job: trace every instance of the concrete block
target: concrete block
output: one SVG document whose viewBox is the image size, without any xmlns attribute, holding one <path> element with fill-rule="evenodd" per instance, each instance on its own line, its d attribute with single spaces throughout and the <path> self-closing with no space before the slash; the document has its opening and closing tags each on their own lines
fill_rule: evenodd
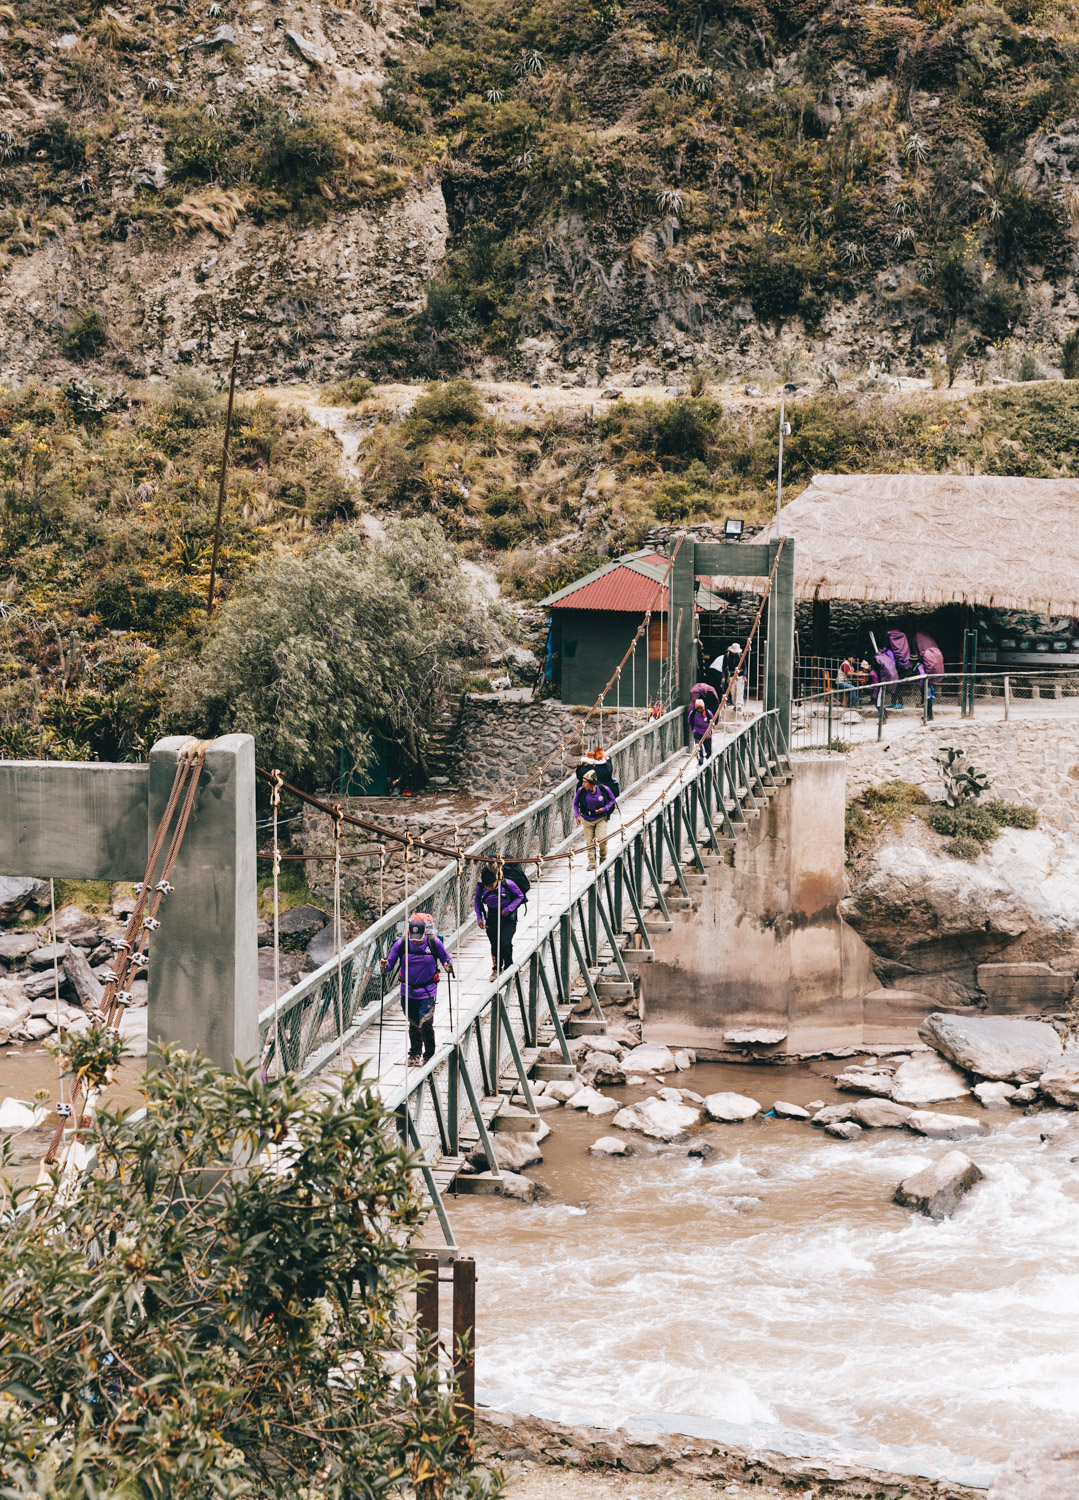
<svg viewBox="0 0 1079 1500">
<path fill-rule="evenodd" d="M 230 735 L 210 742 L 192 815 L 171 877 L 175 891 L 161 904 L 161 929 L 154 934 L 149 989 L 149 1037 L 151 1042 L 168 1041 L 203 1053 L 221 1067 L 230 1068 L 236 1058 L 249 1062 L 258 1055 L 258 961 L 256 900 L 254 743 L 250 735 Z M 180 751 L 190 744 L 189 737 L 161 740 L 151 750 L 149 774 L 149 829 L 155 830 L 166 805 Z"/>
<path fill-rule="evenodd" d="M 534 1070 L 535 1079 L 543 1081 L 566 1080 L 573 1079 L 576 1075 L 576 1070 L 573 1064 L 559 1063 L 536 1063 Z"/>
<path fill-rule="evenodd" d="M 143 874 L 148 850 L 146 817 L 149 773 L 145 765 L 130 764 L 0 761 L 0 868 L 5 874 L 73 879 L 138 880 Z"/>
<path fill-rule="evenodd" d="M 987 997 L 991 1011 L 1039 1009 L 1057 1009 L 1068 1001 L 1074 988 L 1075 978 L 1072 973 L 1055 971 L 1048 964 L 1035 962 L 1002 963 L 981 963 L 977 968 L 977 983 Z"/>
</svg>

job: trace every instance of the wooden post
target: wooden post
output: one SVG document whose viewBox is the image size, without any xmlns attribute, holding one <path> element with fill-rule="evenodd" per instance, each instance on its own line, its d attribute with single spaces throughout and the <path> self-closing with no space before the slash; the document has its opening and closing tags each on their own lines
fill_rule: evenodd
<svg viewBox="0 0 1079 1500">
<path fill-rule="evenodd" d="M 417 1257 L 417 1269 L 419 1276 L 416 1293 L 418 1363 L 437 1367 L 439 1331 L 439 1296 L 438 1281 L 439 1263 L 436 1255 L 422 1254 Z"/>
<path fill-rule="evenodd" d="M 453 1323 L 454 1369 L 458 1390 L 455 1413 L 471 1433 L 474 1429 L 475 1403 L 475 1261 L 470 1257 L 460 1257 L 453 1262 Z"/>
<path fill-rule="evenodd" d="M 234 341 L 230 379 L 225 432 L 222 455 L 210 577 L 207 601 L 207 610 L 208 618 L 212 615 L 216 577 L 229 456 L 229 447 L 233 414 L 236 373 L 240 341 L 237 337 Z"/>
</svg>

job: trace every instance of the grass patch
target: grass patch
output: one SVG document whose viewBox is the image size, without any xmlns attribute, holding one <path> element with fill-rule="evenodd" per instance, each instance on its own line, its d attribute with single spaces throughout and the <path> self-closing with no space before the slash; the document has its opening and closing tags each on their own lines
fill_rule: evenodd
<svg viewBox="0 0 1079 1500">
<path fill-rule="evenodd" d="M 355 376 L 321 387 L 319 395 L 320 402 L 328 406 L 344 406 L 357 404 L 365 398 L 374 387 L 374 382 L 363 377 Z"/>
<path fill-rule="evenodd" d="M 1004 827 L 1031 829 L 1038 825 L 1038 811 L 1029 805 L 1009 803 L 998 797 L 984 801 L 967 801 L 955 808 L 933 805 L 925 815 L 928 825 L 937 833 L 949 839 L 945 851 L 954 857 L 970 861 L 974 859 L 997 838 Z"/>
<path fill-rule="evenodd" d="M 115 882 L 100 880 L 59 880 L 55 881 L 55 896 L 57 911 L 64 905 L 73 904 L 94 915 L 110 915 L 114 896 L 122 893 L 130 893 L 132 889 L 130 883 L 119 886 Z"/>
<path fill-rule="evenodd" d="M 301 861 L 282 863 L 278 881 L 278 910 L 283 912 L 299 906 L 309 905 L 324 911 L 324 901 L 309 889 L 306 883 Z M 259 917 L 273 920 L 273 878 L 271 874 L 260 875 L 257 884 L 257 909 Z"/>
<path fill-rule="evenodd" d="M 930 799 L 922 789 L 904 780 L 897 779 L 867 787 L 860 797 L 847 806 L 845 817 L 845 846 L 848 859 L 852 858 L 857 852 L 886 828 L 897 830 L 910 816 L 915 815 L 928 806 Z"/>
</svg>

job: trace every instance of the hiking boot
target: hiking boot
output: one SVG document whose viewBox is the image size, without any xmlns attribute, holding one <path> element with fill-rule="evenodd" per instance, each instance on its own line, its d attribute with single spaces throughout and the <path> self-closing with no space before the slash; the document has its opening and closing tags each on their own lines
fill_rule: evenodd
<svg viewBox="0 0 1079 1500">
<path fill-rule="evenodd" d="M 408 1056 L 408 1065 L 413 1067 L 418 1066 L 423 1062 L 422 1053 L 410 1053 Z"/>
</svg>

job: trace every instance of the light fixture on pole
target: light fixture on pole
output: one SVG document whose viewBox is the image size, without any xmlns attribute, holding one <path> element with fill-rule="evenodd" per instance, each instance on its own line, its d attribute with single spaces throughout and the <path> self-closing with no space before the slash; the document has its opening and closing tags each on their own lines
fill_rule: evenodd
<svg viewBox="0 0 1079 1500">
<path fill-rule="evenodd" d="M 779 427 L 778 483 L 777 488 L 777 521 L 782 507 L 783 471 L 784 437 L 791 434 L 791 426 L 785 419 L 785 403 L 781 401 Z"/>
<path fill-rule="evenodd" d="M 725 519 L 723 536 L 725 541 L 734 542 L 741 541 L 744 529 L 744 520 L 740 518 L 729 517 Z"/>
</svg>

